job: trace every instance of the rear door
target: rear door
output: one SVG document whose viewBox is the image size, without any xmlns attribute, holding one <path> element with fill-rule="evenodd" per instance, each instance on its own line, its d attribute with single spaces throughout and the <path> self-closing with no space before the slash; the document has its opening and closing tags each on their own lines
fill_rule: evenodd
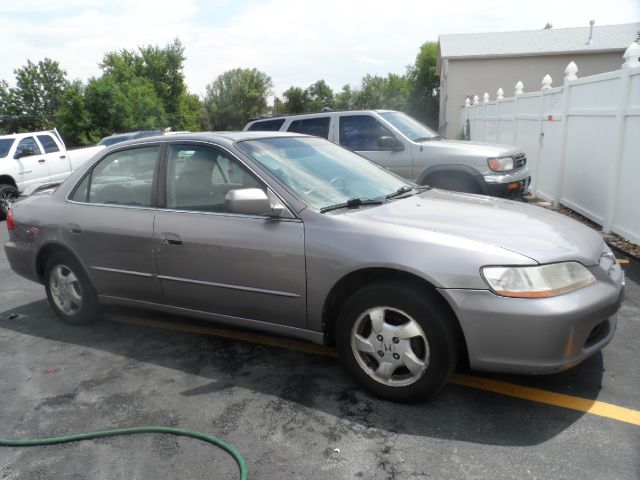
<svg viewBox="0 0 640 480">
<path fill-rule="evenodd" d="M 166 207 L 157 211 L 154 229 L 154 238 L 159 274 L 168 305 L 216 314 L 229 319 L 238 318 L 256 320 L 302 328 L 306 327 L 306 287 L 304 245 L 304 228 L 300 219 L 273 219 L 262 216 L 236 214 L 225 210 L 225 195 L 230 189 L 247 188 L 266 188 L 265 184 L 234 156 L 222 149 L 205 144 L 174 144 L 168 148 L 166 166 Z"/>
<path fill-rule="evenodd" d="M 408 179 L 412 179 L 413 172 L 411 148 L 405 148 L 400 151 L 395 151 L 391 148 L 380 146 L 378 141 L 382 137 L 397 137 L 373 115 L 359 113 L 355 114 L 344 113 L 339 115 L 338 130 L 338 140 L 340 145 L 353 151 L 386 168 L 394 173 Z"/>
<path fill-rule="evenodd" d="M 44 151 L 44 156 L 49 167 L 49 173 L 51 181 L 62 180 L 66 178 L 71 173 L 70 163 L 65 151 L 54 138 L 51 134 L 47 133 L 37 134 L 36 136 Z"/>
<path fill-rule="evenodd" d="M 124 149 L 109 154 L 93 167 L 70 195 L 65 211 L 68 222 L 62 230 L 65 241 L 75 251 L 85 264 L 98 294 L 114 298 L 125 298 L 144 302 L 163 303 L 164 299 L 158 278 L 153 245 L 153 226 L 156 197 L 157 173 L 161 146 L 157 144 Z"/>
</svg>

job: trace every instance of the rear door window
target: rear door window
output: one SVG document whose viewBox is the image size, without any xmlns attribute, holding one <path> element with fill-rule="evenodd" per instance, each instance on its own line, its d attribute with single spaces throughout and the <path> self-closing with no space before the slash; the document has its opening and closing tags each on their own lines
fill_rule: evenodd
<svg viewBox="0 0 640 480">
<path fill-rule="evenodd" d="M 58 146 L 52 137 L 48 135 L 37 135 L 37 137 L 44 149 L 46 153 L 52 153 L 57 152 L 60 150 Z"/>
<path fill-rule="evenodd" d="M 368 115 L 346 115 L 339 118 L 339 127 L 340 145 L 355 151 L 372 151 L 389 150 L 389 148 L 383 148 L 378 145 L 379 138 L 383 136 L 392 136 L 394 135 L 376 119 Z"/>
<path fill-rule="evenodd" d="M 75 190 L 70 198 L 75 201 L 92 203 L 148 207 L 154 205 L 154 178 L 157 165 L 160 146 L 149 146 L 151 147 L 137 148 L 115 152 L 107 156 L 96 165 Z"/>
<path fill-rule="evenodd" d="M 288 132 L 293 132 L 306 134 L 321 137 L 328 139 L 330 121 L 330 117 L 317 117 L 315 118 L 301 119 L 292 121 L 288 128 Z"/>
<path fill-rule="evenodd" d="M 278 131 L 286 120 L 282 118 L 280 119 L 267 120 L 261 121 L 257 121 L 248 127 L 248 131 Z"/>
</svg>

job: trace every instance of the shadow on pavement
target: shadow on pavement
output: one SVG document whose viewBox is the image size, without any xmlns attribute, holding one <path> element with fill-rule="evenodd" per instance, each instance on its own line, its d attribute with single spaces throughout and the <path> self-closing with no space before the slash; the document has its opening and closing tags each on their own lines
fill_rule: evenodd
<svg viewBox="0 0 640 480">
<path fill-rule="evenodd" d="M 363 435 L 378 435 L 380 430 L 384 431 L 482 444 L 519 446 L 540 444 L 557 435 L 578 420 L 584 413 L 535 403 L 450 384 L 433 401 L 411 405 L 396 404 L 376 399 L 363 392 L 344 372 L 337 359 L 216 337 L 129 325 L 105 320 L 89 327 L 70 327 L 56 320 L 45 300 L 0 313 L 0 329 L 20 334 L 94 349 L 125 357 L 141 364 L 153 364 L 204 378 L 210 383 L 190 390 L 174 391 L 167 384 L 166 395 L 191 397 L 211 395 L 212 401 L 238 388 L 266 394 L 270 409 L 277 412 L 289 402 L 347 420 L 326 434 L 340 439 L 342 429 L 356 429 Z M 498 379 L 596 400 L 601 385 L 603 369 L 602 355 L 598 354 L 574 369 L 557 375 L 536 377 L 491 375 Z M 129 316 L 194 325 L 211 324 L 136 310 L 125 310 Z M 127 370 L 112 373 L 126 379 Z M 9 319 L 11 313 L 20 314 L 15 318 Z M 77 388 L 92 388 L 80 384 Z"/>
</svg>

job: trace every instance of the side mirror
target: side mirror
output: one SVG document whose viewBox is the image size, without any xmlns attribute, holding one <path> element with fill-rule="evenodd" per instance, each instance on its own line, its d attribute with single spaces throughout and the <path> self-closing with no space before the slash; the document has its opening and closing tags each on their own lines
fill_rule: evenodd
<svg viewBox="0 0 640 480">
<path fill-rule="evenodd" d="M 402 143 L 392 136 L 383 136 L 378 138 L 378 146 L 382 148 L 394 151 L 400 151 L 404 150 L 404 146 Z"/>
<path fill-rule="evenodd" d="M 267 194 L 263 190 L 256 188 L 247 188 L 245 189 L 236 189 L 228 191 L 225 197 L 225 206 L 227 211 L 234 213 L 253 215 L 278 215 L 272 206 Z"/>
<path fill-rule="evenodd" d="M 14 154 L 14 159 L 18 159 L 23 157 L 36 155 L 36 153 L 34 149 L 30 147 L 26 147 L 18 151 Z"/>
</svg>

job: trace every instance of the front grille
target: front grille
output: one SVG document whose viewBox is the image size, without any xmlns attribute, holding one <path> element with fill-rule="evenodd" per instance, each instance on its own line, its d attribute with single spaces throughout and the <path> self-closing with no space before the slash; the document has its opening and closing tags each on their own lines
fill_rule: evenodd
<svg viewBox="0 0 640 480">
<path fill-rule="evenodd" d="M 513 157 L 514 161 L 514 168 L 520 168 L 526 165 L 526 156 L 524 153 L 516 155 Z"/>
</svg>

